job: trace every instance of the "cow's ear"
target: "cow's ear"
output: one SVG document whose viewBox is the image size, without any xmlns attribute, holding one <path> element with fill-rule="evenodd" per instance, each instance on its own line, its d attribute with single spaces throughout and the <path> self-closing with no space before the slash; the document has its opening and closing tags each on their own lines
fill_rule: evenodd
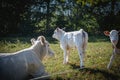
<svg viewBox="0 0 120 80">
<path fill-rule="evenodd" d="M 35 38 L 33 38 L 30 40 L 32 45 L 35 43 Z"/>
<path fill-rule="evenodd" d="M 56 30 L 59 31 L 60 29 L 61 28 L 57 27 Z"/>
<path fill-rule="evenodd" d="M 110 32 L 108 31 L 104 31 L 104 34 L 107 36 L 111 35 L 110 34 Z"/>
<path fill-rule="evenodd" d="M 67 28 L 65 27 L 63 28 L 61 29 L 64 30 Z"/>
<path fill-rule="evenodd" d="M 45 42 L 46 40 L 44 36 L 39 36 L 38 39 L 41 43 L 43 45 L 45 45 Z"/>
</svg>

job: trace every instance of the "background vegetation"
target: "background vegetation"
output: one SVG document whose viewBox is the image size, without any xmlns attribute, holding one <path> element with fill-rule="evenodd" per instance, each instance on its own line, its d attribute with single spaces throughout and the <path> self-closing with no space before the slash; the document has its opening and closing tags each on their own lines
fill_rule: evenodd
<svg viewBox="0 0 120 80">
<path fill-rule="evenodd" d="M 120 0 L 0 0 L 0 53 L 10 52 L 14 52 L 28 47 L 31 46 L 30 41 L 29 41 L 32 37 L 36 37 L 40 35 L 48 36 L 47 40 L 50 42 L 51 47 L 55 52 L 55 56 L 57 56 L 50 59 L 51 58 L 46 58 L 43 62 L 45 66 L 47 72 L 51 74 L 64 72 L 66 73 L 51 76 L 51 79 L 54 80 L 58 79 L 61 80 L 75 80 L 73 79 L 80 80 L 120 80 L 120 62 L 119 64 L 120 58 L 116 57 L 111 69 L 107 71 L 106 67 L 109 61 L 112 51 L 111 44 L 109 41 L 109 39 L 102 36 L 104 30 L 108 30 L 115 29 L 120 30 Z M 86 55 L 85 64 L 86 68 L 82 70 L 79 70 L 79 59 L 78 54 L 76 50 L 71 50 L 70 58 L 70 62 L 67 66 L 62 64 L 63 58 L 63 52 L 60 48 L 59 46 L 59 42 L 51 38 L 51 36 L 53 32 L 56 27 L 64 28 L 65 26 L 65 31 L 69 31 L 78 30 L 81 28 L 85 29 L 89 34 L 89 40 L 88 47 Z"/>
<path fill-rule="evenodd" d="M 118 0 L 11 0 L 13 1 L 7 0 L 0 0 L 0 6 L 1 10 L 0 15 L 0 36 L 25 36 L 25 35 L 29 36 L 35 34 L 43 34 L 48 36 L 52 36 L 51 35 L 53 31 L 56 27 L 61 27 L 61 28 L 65 27 L 66 29 L 66 31 L 78 30 L 81 28 L 85 29 L 90 34 L 100 33 L 101 31 L 106 30 L 116 29 L 118 30 L 120 26 L 120 1 Z"/>
</svg>

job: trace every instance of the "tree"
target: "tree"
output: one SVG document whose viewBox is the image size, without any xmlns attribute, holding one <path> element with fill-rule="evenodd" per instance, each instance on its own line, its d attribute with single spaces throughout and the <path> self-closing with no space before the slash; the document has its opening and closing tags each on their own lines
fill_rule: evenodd
<svg viewBox="0 0 120 80">
<path fill-rule="evenodd" d="M 19 26 L 20 22 L 24 19 L 28 10 L 30 6 L 33 2 L 32 0 L 11 0 L 13 1 L 7 0 L 0 0 L 0 6 L 1 10 L 0 15 L 0 27 L 1 25 L 0 30 L 0 35 L 3 36 L 6 34 L 13 33 L 17 33 L 19 30 Z"/>
<path fill-rule="evenodd" d="M 1 0 L 0 5 L 1 10 L 0 17 L 0 22 L 1 20 L 0 27 L 1 25 L 0 30 L 1 28 L 0 34 L 2 34 L 2 36 L 6 34 L 10 34 L 21 33 L 24 35 L 25 34 L 35 33 L 40 34 L 40 33 L 51 34 L 56 27 L 66 27 L 66 31 L 77 30 L 81 28 L 82 28 L 89 32 L 90 33 L 101 31 L 107 29 L 111 29 L 116 28 L 114 29 L 119 29 L 120 23 L 120 8 L 119 0 L 111 0 L 113 1 L 107 0 L 65 0 L 16 0 L 8 1 L 10 0 Z M 117 8 L 116 10 L 116 6 L 118 6 Z"/>
</svg>

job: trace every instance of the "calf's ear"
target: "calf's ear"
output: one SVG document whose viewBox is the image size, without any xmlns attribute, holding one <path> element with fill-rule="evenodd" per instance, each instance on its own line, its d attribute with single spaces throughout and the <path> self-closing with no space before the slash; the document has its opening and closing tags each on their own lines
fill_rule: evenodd
<svg viewBox="0 0 120 80">
<path fill-rule="evenodd" d="M 104 31 L 104 35 L 109 36 L 110 34 L 110 32 L 108 31 Z"/>
<path fill-rule="evenodd" d="M 57 27 L 56 30 L 59 31 L 60 29 L 61 28 Z"/>
<path fill-rule="evenodd" d="M 67 28 L 65 27 L 63 28 L 61 29 L 64 30 Z"/>
<path fill-rule="evenodd" d="M 45 46 L 45 42 L 46 40 L 44 36 L 39 36 L 37 40 L 39 40 L 43 46 L 44 44 Z"/>
<path fill-rule="evenodd" d="M 33 38 L 30 40 L 32 45 L 35 43 L 35 38 Z"/>
</svg>

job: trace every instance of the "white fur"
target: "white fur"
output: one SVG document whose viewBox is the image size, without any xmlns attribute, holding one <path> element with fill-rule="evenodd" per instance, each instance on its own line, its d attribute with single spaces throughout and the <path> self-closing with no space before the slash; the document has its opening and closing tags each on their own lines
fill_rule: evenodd
<svg viewBox="0 0 120 80">
<path fill-rule="evenodd" d="M 49 45 L 48 43 L 43 36 L 40 36 L 40 39 L 37 40 L 33 39 L 31 40 L 32 46 L 29 48 L 13 53 L 6 53 L 2 54 L 1 52 L 0 57 L 0 79 L 3 80 L 24 80 L 28 79 L 28 76 L 37 77 L 38 77 L 48 74 L 45 71 L 44 67 L 42 63 L 42 59 L 46 56 L 44 55 L 51 54 L 49 55 L 54 54 L 52 50 L 50 49 L 48 45 Z"/>
<path fill-rule="evenodd" d="M 110 37 L 110 41 L 111 41 L 113 47 L 113 51 L 112 55 L 110 59 L 110 61 L 107 67 L 109 70 L 111 67 L 111 66 L 116 54 L 120 54 L 120 48 L 119 50 L 116 46 L 118 42 L 118 39 L 119 35 L 117 30 L 112 30 L 109 32 L 110 31 L 104 31 L 104 35 L 105 33 L 105 35 Z M 107 35 L 105 32 L 109 33 Z"/>
<path fill-rule="evenodd" d="M 52 37 L 60 41 L 60 46 L 64 52 L 64 59 L 63 64 L 64 64 L 68 63 L 69 49 L 72 48 L 77 48 L 80 59 L 80 67 L 82 68 L 84 65 L 84 60 L 83 62 L 84 58 L 85 52 L 88 41 L 88 34 L 82 29 L 81 29 L 78 31 L 66 32 L 59 28 L 55 28 L 57 29 L 55 30 L 53 36 Z"/>
</svg>

